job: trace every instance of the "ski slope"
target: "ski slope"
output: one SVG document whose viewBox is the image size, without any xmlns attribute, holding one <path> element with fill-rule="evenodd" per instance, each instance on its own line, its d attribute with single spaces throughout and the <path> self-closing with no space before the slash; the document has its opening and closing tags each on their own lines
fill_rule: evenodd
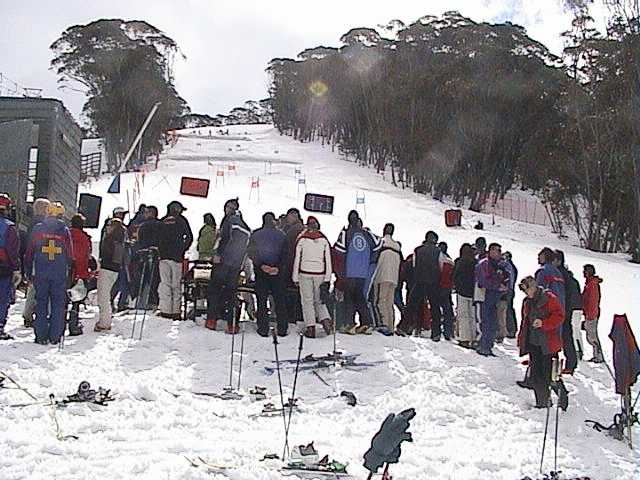
<svg viewBox="0 0 640 480">
<path fill-rule="evenodd" d="M 33 344 L 33 333 L 21 327 L 22 298 L 12 309 L 7 329 L 17 340 L 0 345 L 0 367 L 34 395 L 45 400 L 51 392 L 59 398 L 74 392 L 82 379 L 114 390 L 119 398 L 105 408 L 78 404 L 56 411 L 62 435 L 77 435 L 80 439 L 59 441 L 47 406 L 7 407 L 30 399 L 21 391 L 0 389 L 0 479 L 207 479 L 266 480 L 282 478 L 277 461 L 258 461 L 267 453 L 282 453 L 284 437 L 282 417 L 252 418 L 264 402 L 226 401 L 192 394 L 196 392 L 220 392 L 229 382 L 230 337 L 222 332 L 211 332 L 193 323 L 147 317 L 143 341 L 130 340 L 133 314 L 116 317 L 110 334 L 93 333 L 95 307 L 82 312 L 86 334 L 67 339 L 64 351 Z M 495 348 L 498 358 L 484 358 L 445 341 L 436 344 L 427 339 L 337 335 L 337 349 L 359 355 L 358 361 L 373 364 L 360 369 L 318 370 L 324 382 L 307 370 L 299 374 L 296 394 L 301 400 L 301 410 L 293 414 L 289 444 L 314 443 L 321 454 L 349 463 L 348 471 L 357 478 L 366 478 L 361 458 L 386 415 L 413 406 L 418 412 L 410 427 L 415 442 L 403 444 L 401 462 L 390 469 L 395 479 L 515 480 L 538 473 L 545 412 L 533 408 L 533 394 L 514 385 L 525 374 L 512 339 Z M 614 313 L 627 313 L 636 332 L 640 332 L 639 269 L 621 256 L 595 254 L 557 240 L 547 229 L 490 217 L 465 211 L 463 228 L 447 229 L 442 218 L 446 205 L 391 185 L 388 177 L 359 167 L 327 146 L 295 142 L 267 126 L 229 126 L 230 135 L 199 136 L 209 129 L 192 129 L 161 156 L 158 170 L 144 174 L 123 174 L 121 195 L 106 195 L 109 178 L 81 186 L 81 190 L 104 196 L 103 219 L 116 206 L 132 206 L 134 189 L 139 202 L 157 205 L 162 215 L 169 200 L 180 199 L 196 236 L 204 213 L 211 211 L 220 223 L 224 201 L 237 196 L 249 227 L 258 228 L 264 211 L 283 213 L 291 206 L 302 208 L 305 188 L 297 178 L 304 177 L 308 192 L 336 195 L 334 216 L 316 214 L 326 235 L 333 241 L 362 194 L 366 204 L 357 206 L 366 225 L 380 235 L 383 225 L 391 220 L 406 254 L 420 243 L 428 229 L 436 230 L 455 258 L 462 242 L 472 242 L 479 233 L 470 227 L 479 219 L 485 223 L 483 235 L 512 252 L 521 277 L 535 272 L 538 251 L 544 246 L 564 249 L 570 266 L 578 277 L 584 263 L 593 263 L 604 280 L 600 336 L 610 362 L 611 343 L 607 337 Z M 567 476 L 586 475 L 598 480 L 629 480 L 640 478 L 640 453 L 585 426 L 585 418 L 608 424 L 619 405 L 606 367 L 581 363 L 574 377 L 564 378 L 570 393 L 570 410 L 560 414 L 558 466 Z M 266 385 L 271 403 L 280 404 L 277 377 L 273 372 L 274 348 L 271 340 L 256 336 L 251 325 L 246 326 L 241 388 Z M 211 188 L 207 199 L 179 196 L 182 175 L 211 179 Z M 331 353 L 334 338 L 305 339 L 303 355 Z M 280 359 L 295 359 L 299 338 L 294 334 L 280 340 Z M 223 474 L 192 467 L 183 457 L 202 457 L 212 464 L 228 466 Z M 282 370 L 285 397 L 290 396 L 294 369 L 288 364 Z M 344 389 L 355 393 L 359 405 L 350 408 L 338 395 Z M 549 435 L 544 471 L 553 470 L 553 439 Z M 260 191 L 251 190 L 251 182 L 259 177 Z"/>
</svg>

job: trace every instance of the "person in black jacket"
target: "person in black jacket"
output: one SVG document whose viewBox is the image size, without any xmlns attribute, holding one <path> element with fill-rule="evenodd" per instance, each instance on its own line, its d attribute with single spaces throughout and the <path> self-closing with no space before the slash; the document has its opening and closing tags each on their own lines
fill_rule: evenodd
<svg viewBox="0 0 640 480">
<path fill-rule="evenodd" d="M 572 318 L 573 310 L 578 310 L 582 308 L 582 297 L 579 284 L 572 273 L 566 266 L 564 252 L 560 250 L 555 250 L 552 263 L 561 273 L 564 281 L 565 291 L 565 315 L 562 327 L 562 331 L 563 351 L 566 359 L 566 363 L 562 373 L 572 375 L 578 364 L 578 356 L 576 350 L 576 344 L 573 337 Z"/>
<path fill-rule="evenodd" d="M 99 249 L 100 263 L 100 267 L 98 277 L 97 289 L 99 309 L 99 319 L 93 330 L 97 332 L 107 331 L 111 329 L 112 315 L 112 311 L 110 297 L 111 289 L 116 281 L 124 260 L 124 254 L 126 234 L 125 228 L 121 220 L 117 218 L 113 218 L 108 221 L 105 226 Z"/>
<path fill-rule="evenodd" d="M 273 307 L 276 314 L 278 335 L 283 336 L 287 334 L 288 324 L 283 302 L 284 292 L 284 282 L 280 273 L 286 238 L 283 232 L 276 229 L 276 221 L 274 213 L 268 212 L 263 215 L 263 226 L 252 233 L 249 241 L 248 254 L 253 263 L 255 274 L 255 289 L 257 300 L 257 333 L 266 338 L 269 334 L 269 322 L 267 316 L 267 302 L 270 294 L 274 303 Z"/>
<path fill-rule="evenodd" d="M 168 204 L 168 214 L 161 220 L 164 225 L 159 241 L 159 255 L 160 259 L 159 266 L 160 274 L 159 297 L 160 316 L 166 318 L 181 319 L 181 291 L 182 265 L 185 253 L 190 247 L 193 241 L 193 234 L 186 218 L 181 213 L 187 210 L 180 202 L 174 201 Z"/>
<path fill-rule="evenodd" d="M 140 287 L 146 288 L 148 283 L 149 291 L 146 305 L 143 303 L 138 303 L 137 307 L 152 310 L 158 307 L 159 301 L 158 289 L 160 281 L 158 251 L 160 239 L 163 234 L 164 224 L 158 218 L 158 208 L 152 205 L 145 208 L 144 219 L 139 226 L 137 233 L 137 239 L 134 256 L 137 266 L 136 270 L 138 273 L 136 285 L 132 293 L 136 294 L 140 291 Z M 143 274 L 143 267 L 145 262 L 147 262 L 147 267 Z"/>
<path fill-rule="evenodd" d="M 475 313 L 473 304 L 475 275 L 475 268 L 476 262 L 474 256 L 474 249 L 470 244 L 466 243 L 461 246 L 459 258 L 455 259 L 453 278 L 457 295 L 456 306 L 457 333 L 456 335 L 459 345 L 465 348 L 473 348 L 474 344 L 477 340 L 477 330 L 475 318 Z"/>
<path fill-rule="evenodd" d="M 239 208 L 239 203 L 237 199 L 231 199 L 226 202 L 224 206 L 225 215 L 220 226 L 220 238 L 218 246 L 213 258 L 214 267 L 209 282 L 207 292 L 207 318 L 205 326 L 211 330 L 216 330 L 218 321 L 226 321 L 226 332 L 230 334 L 239 332 L 239 325 L 234 326 L 235 310 L 234 297 L 239 275 L 244 263 L 250 232 L 249 228 L 242 218 Z"/>
<path fill-rule="evenodd" d="M 507 305 L 506 320 L 507 338 L 516 338 L 518 327 L 516 313 L 514 307 L 515 290 L 518 277 L 518 270 L 513 261 L 511 252 L 505 252 L 502 256 L 509 274 L 509 288 L 506 297 Z"/>
<path fill-rule="evenodd" d="M 295 255 L 296 244 L 298 237 L 304 229 L 303 222 L 298 208 L 290 208 L 286 213 L 284 231 L 286 238 L 283 254 L 281 273 L 283 279 L 285 291 L 285 301 L 286 315 L 290 323 L 294 324 L 303 320 L 301 301 L 298 287 L 293 283 L 292 276 L 292 272 Z"/>
<path fill-rule="evenodd" d="M 413 259 L 413 273 L 415 281 L 413 288 L 409 293 L 408 305 L 407 308 L 410 313 L 410 318 L 418 319 L 423 307 L 425 300 L 428 299 L 431 310 L 432 322 L 431 339 L 434 341 L 440 341 L 441 335 L 441 326 L 442 312 L 439 295 L 439 289 L 441 269 L 440 257 L 442 254 L 437 245 L 438 241 L 438 236 L 434 231 L 430 231 L 426 234 L 424 243 L 415 249 Z M 408 335 L 411 331 L 405 331 Z"/>
</svg>

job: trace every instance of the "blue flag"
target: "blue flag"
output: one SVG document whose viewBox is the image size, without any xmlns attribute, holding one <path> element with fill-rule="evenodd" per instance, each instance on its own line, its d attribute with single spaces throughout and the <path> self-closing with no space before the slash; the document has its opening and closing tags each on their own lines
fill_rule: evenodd
<svg viewBox="0 0 640 480">
<path fill-rule="evenodd" d="M 118 173 L 114 178 L 109 187 L 107 193 L 114 194 L 119 194 L 120 192 L 120 174 Z"/>
</svg>

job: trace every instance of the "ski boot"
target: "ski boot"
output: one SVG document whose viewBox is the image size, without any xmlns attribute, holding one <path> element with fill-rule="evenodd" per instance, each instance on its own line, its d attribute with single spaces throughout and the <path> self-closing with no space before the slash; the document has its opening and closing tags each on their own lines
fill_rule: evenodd
<svg viewBox="0 0 640 480">
<path fill-rule="evenodd" d="M 14 337 L 7 333 L 3 331 L 0 331 L 0 341 L 4 341 L 13 340 L 14 338 Z"/>
<path fill-rule="evenodd" d="M 266 387 L 255 386 L 254 388 L 250 389 L 249 394 L 251 398 L 251 400 L 255 402 L 257 401 L 261 401 L 266 400 Z"/>
<path fill-rule="evenodd" d="M 294 447 L 291 452 L 290 459 L 293 464 L 300 463 L 307 466 L 311 466 L 317 464 L 319 460 L 319 455 L 312 442 L 307 445 L 299 445 Z"/>
</svg>

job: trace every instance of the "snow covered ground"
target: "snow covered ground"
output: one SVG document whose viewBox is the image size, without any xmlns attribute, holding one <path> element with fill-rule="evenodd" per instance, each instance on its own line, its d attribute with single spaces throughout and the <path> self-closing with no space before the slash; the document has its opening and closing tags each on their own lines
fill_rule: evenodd
<svg viewBox="0 0 640 480">
<path fill-rule="evenodd" d="M 0 346 L 0 367 L 40 399 L 52 393 L 59 398 L 74 392 L 81 379 L 116 391 L 118 399 L 106 407 L 72 406 L 56 411 L 62 435 L 78 435 L 78 440 L 58 441 L 48 406 L 13 408 L 7 406 L 31 400 L 19 390 L 0 389 L 0 479 L 197 479 L 225 477 L 191 467 L 184 457 L 200 456 L 214 464 L 229 466 L 225 476 L 239 480 L 282 478 L 277 463 L 259 462 L 265 453 L 281 453 L 284 440 L 282 418 L 251 418 L 263 405 L 246 399 L 227 401 L 192 394 L 196 392 L 220 392 L 229 381 L 230 337 L 221 332 L 210 332 L 192 322 L 173 322 L 154 317 L 147 318 L 143 341 L 129 340 L 134 315 L 117 316 L 111 334 L 96 334 L 92 330 L 95 307 L 84 311 L 86 335 L 67 339 L 64 351 L 33 344 L 33 334 L 21 327 L 22 298 L 12 309 L 8 330 L 17 340 Z M 314 441 L 319 452 L 349 463 L 348 471 L 358 478 L 366 478 L 361 458 L 386 415 L 412 406 L 418 411 L 411 427 L 415 442 L 404 445 L 400 464 L 391 467 L 395 479 L 513 480 L 537 474 L 546 412 L 533 409 L 533 394 L 514 385 L 524 372 L 512 339 L 495 349 L 500 357 L 487 359 L 448 343 L 416 338 L 390 338 L 375 334 L 369 337 L 337 335 L 338 349 L 359 355 L 358 361 L 376 363 L 359 371 L 346 369 L 318 371 L 330 387 L 308 371 L 301 372 L 296 390 L 303 409 L 293 416 L 290 435 L 292 445 Z M 335 215 L 317 215 L 328 238 L 335 239 L 357 197 L 364 194 L 366 211 L 358 205 L 366 225 L 379 234 L 386 222 L 393 221 L 406 253 L 419 244 L 428 228 L 437 230 L 455 257 L 462 242 L 472 242 L 479 233 L 471 228 L 478 218 L 486 225 L 483 235 L 512 252 L 521 276 L 535 272 L 537 253 L 544 245 L 564 249 L 570 266 L 578 276 L 584 263 L 593 263 L 604 280 L 600 333 L 609 361 L 611 344 L 607 337 L 614 313 L 627 313 L 635 331 L 640 333 L 640 297 L 637 292 L 640 269 L 621 256 L 594 254 L 557 240 L 547 229 L 504 220 L 465 211 L 463 228 L 447 229 L 442 218 L 445 205 L 391 185 L 388 178 L 350 163 L 326 146 L 294 142 L 268 126 L 229 126 L 230 136 L 184 137 L 161 157 L 159 170 L 138 176 L 139 190 L 133 173 L 123 175 L 121 195 L 106 195 L 110 178 L 81 186 L 81 190 L 104 196 L 103 218 L 116 206 L 126 206 L 133 198 L 134 187 L 140 202 L 157 205 L 162 213 L 169 200 L 178 199 L 189 208 L 186 213 L 196 234 L 205 212 L 212 212 L 220 222 L 224 200 L 238 196 L 246 222 L 256 229 L 265 210 L 283 213 L 291 206 L 302 207 L 305 190 L 297 178 L 305 178 L 307 192 L 336 195 Z M 640 453 L 585 426 L 585 418 L 609 423 L 619 404 L 607 369 L 582 362 L 575 376 L 564 379 L 571 393 L 569 410 L 560 416 L 558 468 L 568 475 L 587 475 L 596 480 L 639 479 Z M 252 325 L 246 325 L 242 388 L 265 385 L 273 402 L 279 404 L 277 376 L 270 371 L 275 356 L 271 341 L 257 336 Z M 212 179 L 208 199 L 179 196 L 181 175 Z M 333 338 L 305 339 L 303 354 L 325 354 L 333 350 Z M 281 359 L 296 358 L 298 336 L 289 334 L 279 345 Z M 346 389 L 355 393 L 360 404 L 352 408 L 334 394 Z M 290 364 L 282 371 L 286 397 L 292 388 L 293 371 Z M 552 439 L 547 445 L 546 472 L 553 468 Z M 260 180 L 260 197 L 249 187 L 258 176 Z"/>
</svg>

